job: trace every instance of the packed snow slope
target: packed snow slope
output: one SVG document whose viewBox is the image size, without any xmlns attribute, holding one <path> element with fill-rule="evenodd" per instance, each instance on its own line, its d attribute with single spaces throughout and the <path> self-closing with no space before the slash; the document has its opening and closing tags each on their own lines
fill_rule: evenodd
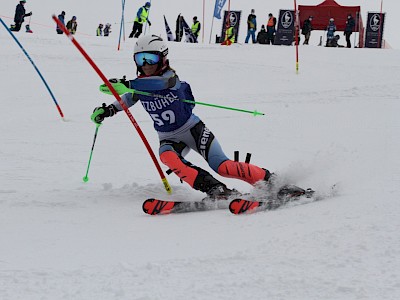
<svg viewBox="0 0 400 300">
<path fill-rule="evenodd" d="M 332 49 L 312 46 L 300 48 L 300 74 L 295 73 L 295 52 L 293 47 L 250 45 L 219 46 L 169 43 L 171 66 L 176 69 L 181 79 L 189 82 L 197 101 L 264 112 L 265 117 L 197 105 L 195 110 L 217 137 L 228 155 L 239 149 L 243 160 L 246 152 L 252 152 L 252 163 L 268 168 L 289 182 L 327 193 L 332 184 L 338 183 L 339 194 L 325 200 L 252 215 L 236 217 L 225 210 L 152 217 L 144 214 L 141 207 L 144 199 L 152 197 L 185 200 L 201 199 L 203 194 L 191 190 L 172 174 L 168 179 L 174 190 L 173 196 L 167 196 L 154 165 L 134 128 L 123 112 L 106 120 L 99 130 L 87 184 L 83 182 L 95 128 L 89 117 L 96 106 L 113 101 L 113 97 L 99 93 L 100 79 L 65 36 L 50 34 L 17 34 L 48 82 L 66 116 L 66 122 L 62 121 L 50 96 L 30 63 L 5 30 L 0 30 L 0 82 L 2 112 L 0 129 L 0 299 L 108 299 L 166 300 L 213 299 L 400 299 L 400 209 L 398 200 L 400 191 L 399 133 L 400 85 L 400 54 L 399 50 Z M 133 40 L 127 40 L 117 53 L 115 39 L 77 37 L 107 77 L 135 77 L 136 71 L 132 59 Z M 130 109 L 157 154 L 158 140 L 149 117 L 140 104 Z M 230 186 L 245 192 L 252 190 L 247 184 L 218 177 Z M 199 155 L 191 152 L 186 159 L 210 170 Z"/>
</svg>

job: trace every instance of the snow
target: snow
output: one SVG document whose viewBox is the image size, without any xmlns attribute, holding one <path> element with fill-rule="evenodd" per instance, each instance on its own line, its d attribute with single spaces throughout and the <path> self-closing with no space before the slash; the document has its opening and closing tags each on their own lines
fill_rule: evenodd
<svg viewBox="0 0 400 300">
<path fill-rule="evenodd" d="M 167 177 L 174 190 L 173 196 L 166 195 L 157 171 L 133 126 L 123 112 L 105 121 L 99 130 L 87 183 L 83 183 L 95 128 L 89 117 L 95 106 L 113 101 L 113 97 L 102 94 L 97 89 L 102 82 L 68 39 L 38 27 L 34 34 L 16 33 L 18 37 L 47 80 L 65 115 L 66 121 L 62 121 L 50 96 L 29 61 L 4 29 L 0 30 L 0 65 L 2 116 L 0 135 L 0 299 L 134 299 L 138 300 L 233 299 L 398 299 L 400 295 L 400 209 L 398 203 L 400 176 L 399 151 L 400 50 L 348 49 L 331 49 L 316 46 L 300 47 L 300 72 L 296 75 L 294 48 L 256 45 L 235 45 L 231 47 L 203 44 L 196 45 L 169 43 L 171 64 L 182 79 L 190 83 L 197 101 L 264 112 L 264 117 L 197 105 L 195 110 L 217 137 L 228 155 L 239 149 L 243 160 L 247 152 L 252 152 L 252 163 L 268 168 L 293 183 L 327 193 L 332 184 L 338 183 L 339 195 L 320 201 L 252 215 L 235 216 L 224 210 L 154 217 L 143 214 L 141 207 L 144 199 L 152 197 L 186 200 L 201 199 L 203 195 L 189 188 L 172 175 Z M 109 39 L 77 35 L 78 40 L 108 78 L 126 76 L 133 79 L 136 72 L 131 56 L 134 40 L 128 39 L 117 53 L 117 29 Z M 158 140 L 150 119 L 141 106 L 134 106 L 131 111 L 157 154 Z M 247 193 L 252 187 L 236 180 L 219 178 L 231 186 Z M 198 154 L 190 153 L 187 160 L 210 170 Z M 40 5 L 30 0 L 29 5 Z"/>
</svg>

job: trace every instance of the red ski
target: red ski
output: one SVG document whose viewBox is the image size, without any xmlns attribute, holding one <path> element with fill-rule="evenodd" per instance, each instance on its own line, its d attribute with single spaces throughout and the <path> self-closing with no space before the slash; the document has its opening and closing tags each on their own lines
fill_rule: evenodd
<svg viewBox="0 0 400 300">
<path fill-rule="evenodd" d="M 211 201 L 213 200 L 205 201 L 192 201 L 188 202 L 172 201 L 167 201 L 151 198 L 144 201 L 142 208 L 145 213 L 151 215 L 155 215 L 177 213 L 193 212 L 198 211 L 214 210 L 219 208 L 218 203 L 219 201 Z M 224 206 L 227 207 L 227 204 Z"/>
<path fill-rule="evenodd" d="M 252 199 L 254 200 L 242 199 L 236 199 L 232 200 L 229 206 L 229 210 L 234 214 L 246 214 L 258 212 L 258 211 L 273 210 L 283 206 L 289 202 L 299 200 L 301 197 L 312 198 L 315 191 L 311 189 L 305 190 L 296 186 L 292 185 L 288 185 L 281 188 L 276 197 L 276 198 L 262 200 Z"/>
</svg>

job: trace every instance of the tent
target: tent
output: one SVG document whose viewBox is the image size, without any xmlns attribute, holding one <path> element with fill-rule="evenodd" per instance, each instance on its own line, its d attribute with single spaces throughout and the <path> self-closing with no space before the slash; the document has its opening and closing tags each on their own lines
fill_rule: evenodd
<svg viewBox="0 0 400 300">
<path fill-rule="evenodd" d="M 298 5 L 300 23 L 301 29 L 304 21 L 310 17 L 308 16 L 313 16 L 312 25 L 314 30 L 326 30 L 330 18 L 334 18 L 336 27 L 338 31 L 344 31 L 348 14 L 351 14 L 356 21 L 355 32 L 360 32 L 360 38 L 359 45 L 363 45 L 364 29 L 362 19 L 360 14 L 361 10 L 360 6 L 342 6 L 333 0 L 327 0 L 315 6 Z"/>
<path fill-rule="evenodd" d="M 299 5 L 299 10 L 301 26 L 304 20 L 306 20 L 309 16 L 313 16 L 313 20 L 312 22 L 314 30 L 325 30 L 329 22 L 329 18 L 334 18 L 336 26 L 338 31 L 344 31 L 346 24 L 347 17 L 350 12 L 355 19 L 360 13 L 360 6 L 342 6 L 333 0 L 327 0 L 315 6 L 307 6 Z"/>
</svg>

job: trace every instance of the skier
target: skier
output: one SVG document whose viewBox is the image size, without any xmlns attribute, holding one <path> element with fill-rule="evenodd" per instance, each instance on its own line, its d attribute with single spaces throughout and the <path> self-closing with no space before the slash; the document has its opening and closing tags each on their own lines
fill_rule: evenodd
<svg viewBox="0 0 400 300">
<path fill-rule="evenodd" d="M 118 80 L 129 88 L 153 93 L 158 96 L 145 96 L 129 93 L 122 95 L 122 100 L 128 108 L 140 101 L 153 120 L 155 129 L 158 133 L 160 144 L 159 153 L 161 161 L 173 171 L 181 180 L 186 182 L 193 188 L 207 194 L 212 199 L 226 199 L 230 196 L 234 196 L 239 192 L 227 188 L 226 185 L 217 180 L 208 172 L 185 160 L 184 156 L 192 149 L 202 156 L 213 170 L 221 176 L 243 180 L 253 185 L 260 181 L 270 183 L 271 173 L 267 170 L 251 164 L 230 160 L 224 153 L 216 137 L 192 111 L 195 105 L 180 101 L 184 99 L 194 100 L 190 85 L 180 80 L 175 71 L 171 68 L 167 58 L 168 47 L 161 37 L 154 35 L 148 35 L 138 39 L 134 49 L 134 60 L 136 64 L 138 75 L 136 79 L 127 81 L 124 79 Z M 96 124 L 100 124 L 105 118 L 114 116 L 118 112 L 123 110 L 119 102 L 115 102 L 107 106 L 104 102 L 101 107 L 95 108 L 91 118 Z"/>
<path fill-rule="evenodd" d="M 105 25 L 104 32 L 104 36 L 109 36 L 109 35 L 111 32 L 111 25 L 112 24 L 108 23 Z"/>
<path fill-rule="evenodd" d="M 327 30 L 327 39 L 326 46 L 330 45 L 331 41 L 334 37 L 334 33 L 336 30 L 336 26 L 333 18 L 330 18 L 329 23 L 326 30 Z"/>
<path fill-rule="evenodd" d="M 58 15 L 58 18 L 63 25 L 65 26 L 65 13 L 66 15 L 65 11 L 62 11 L 60 15 Z M 56 29 L 57 34 L 63 34 L 63 32 L 59 26 L 58 27 L 58 23 Z"/>
<path fill-rule="evenodd" d="M 73 16 L 71 20 L 68 21 L 66 27 L 71 33 L 71 34 L 75 34 L 77 29 L 77 23 L 76 19 L 77 20 L 76 16 Z"/>
<path fill-rule="evenodd" d="M 146 2 L 144 6 L 140 8 L 137 12 L 136 19 L 135 19 L 132 31 L 129 36 L 129 38 L 134 38 L 132 37 L 138 38 L 142 32 L 143 26 L 143 24 L 147 22 L 151 27 L 151 23 L 149 19 L 148 19 L 150 7 L 151 7 L 151 3 L 150 2 Z"/>
<path fill-rule="evenodd" d="M 96 31 L 96 36 L 103 36 L 103 24 L 99 24 L 99 25 Z"/>
<path fill-rule="evenodd" d="M 23 21 L 24 23 L 24 18 L 27 16 L 31 16 L 32 14 L 32 12 L 31 12 L 27 14 L 26 13 L 24 5 L 26 4 L 26 0 L 21 0 L 17 6 L 16 7 L 15 15 L 14 20 L 15 24 L 10 26 L 12 27 L 9 29 L 12 31 L 16 31 L 18 32 L 21 28 Z"/>
</svg>

